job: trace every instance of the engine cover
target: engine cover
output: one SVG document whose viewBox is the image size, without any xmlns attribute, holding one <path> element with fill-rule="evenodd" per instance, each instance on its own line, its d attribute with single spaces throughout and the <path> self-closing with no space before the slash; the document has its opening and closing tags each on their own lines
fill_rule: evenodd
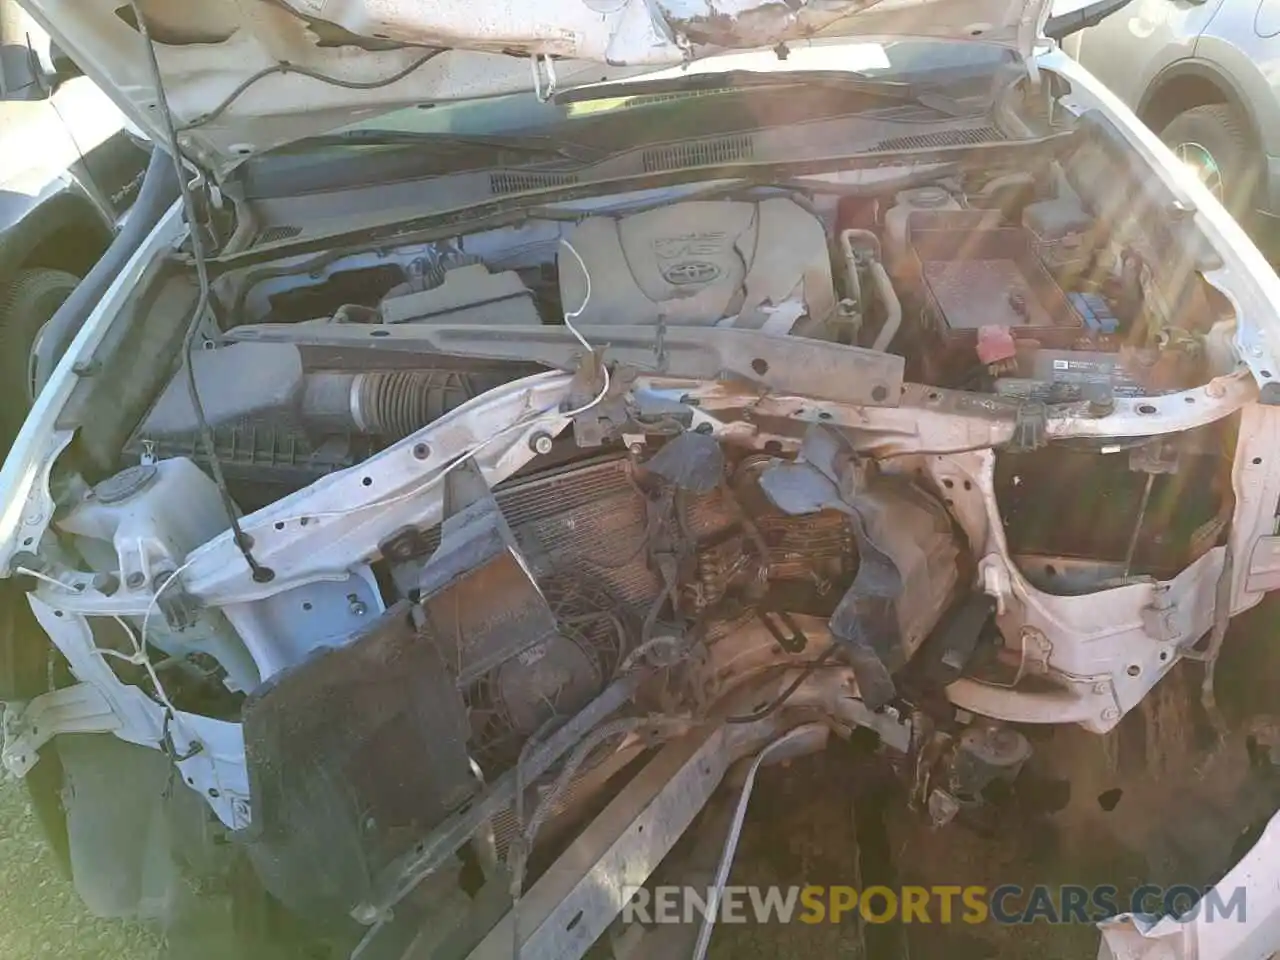
<svg viewBox="0 0 1280 960">
<path fill-rule="evenodd" d="M 819 220 L 789 199 L 775 198 L 760 202 L 702 201 L 681 203 L 620 218 L 595 217 L 585 220 L 565 239 L 580 256 L 590 278 L 590 298 L 582 267 L 571 253 L 561 250 L 558 267 L 562 301 L 567 311 L 586 303 L 578 319 L 583 323 L 713 325 L 726 318 L 734 318 L 734 326 L 788 330 L 801 315 L 824 321 L 836 307 L 825 229 Z"/>
</svg>

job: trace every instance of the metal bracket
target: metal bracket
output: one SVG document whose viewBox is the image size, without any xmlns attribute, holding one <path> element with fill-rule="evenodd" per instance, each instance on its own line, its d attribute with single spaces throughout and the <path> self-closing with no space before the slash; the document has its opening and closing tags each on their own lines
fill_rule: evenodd
<svg viewBox="0 0 1280 960">
<path fill-rule="evenodd" d="M 1267 341 L 1264 330 L 1254 323 L 1242 322 L 1237 325 L 1236 340 L 1241 357 L 1250 370 L 1259 387 L 1259 402 L 1270 405 L 1280 404 L 1280 366 Z"/>
<path fill-rule="evenodd" d="M 575 960 L 585 954 L 623 908 L 626 892 L 642 885 L 703 808 L 736 760 L 758 750 L 783 732 L 777 716 L 749 725 L 699 728 L 665 746 L 563 853 L 469 956 L 469 960 L 510 960 L 516 943 L 516 955 L 526 960 Z M 811 743 L 808 737 L 786 738 L 788 744 Z"/>
<path fill-rule="evenodd" d="M 899 407 L 903 399 L 904 360 L 900 356 L 847 345 L 734 328 L 666 327 L 647 325 L 599 324 L 576 327 L 588 342 L 602 346 L 615 366 L 631 366 L 641 375 L 656 373 L 675 378 L 690 377 L 702 380 L 735 381 L 750 385 L 750 393 L 784 394 L 879 408 Z M 376 340 L 361 324 L 320 324 L 301 332 L 296 324 L 259 324 L 233 328 L 224 337 L 229 342 L 279 342 L 383 351 L 440 354 L 456 357 L 538 363 L 568 371 L 578 370 L 584 351 L 581 344 L 563 325 L 516 329 L 509 325 L 395 324 L 378 328 Z M 989 418 L 992 400 L 985 398 L 973 410 Z"/>
<path fill-rule="evenodd" d="M 573 377 L 566 405 L 583 411 L 573 419 L 575 442 L 581 448 L 596 448 L 616 435 L 631 418 L 625 402 L 637 376 L 637 371 L 630 367 L 615 366 L 608 380 L 608 390 L 601 398 L 600 393 L 605 384 L 605 362 L 603 349 L 584 354 Z"/>
<path fill-rule="evenodd" d="M 109 733 L 120 729 L 121 723 L 107 700 L 97 688 L 85 683 L 80 683 L 43 694 L 25 703 L 9 702 L 4 705 L 3 726 L 3 747 L 0 754 L 4 766 L 14 777 L 24 777 L 38 762 L 40 748 L 56 735 L 63 733 Z"/>
<path fill-rule="evenodd" d="M 551 100 L 555 94 L 557 87 L 557 77 L 554 62 L 550 56 L 534 54 L 530 59 L 532 76 L 535 94 L 539 102 L 545 103 Z M 543 74 L 545 68 L 545 81 Z"/>
<path fill-rule="evenodd" d="M 1027 401 L 1018 406 L 1013 434 L 1008 445 L 1010 451 L 1017 452 L 1035 451 L 1047 444 L 1048 406 L 1040 401 Z"/>
<path fill-rule="evenodd" d="M 998 553 L 992 552 L 981 558 L 978 565 L 979 578 L 983 592 L 995 601 L 997 616 L 1004 616 L 1014 599 L 1011 579 L 1008 568 L 1004 560 Z"/>
<path fill-rule="evenodd" d="M 1246 591 L 1251 592 L 1265 592 L 1280 589 L 1280 536 L 1271 535 L 1258 538 L 1251 553 L 1246 580 Z"/>
<path fill-rule="evenodd" d="M 578 837 L 470 955 L 470 960 L 510 960 L 517 930 L 521 938 L 516 948 L 522 960 L 573 960 L 584 955 L 623 907 L 623 892 L 643 885 L 716 790 L 736 755 L 727 745 L 725 727 L 705 727 L 667 745 Z"/>
<path fill-rule="evenodd" d="M 1158 586 L 1154 589 L 1151 603 L 1141 609 L 1141 618 L 1144 631 L 1150 636 L 1160 641 L 1166 642 L 1176 640 L 1183 632 L 1179 607 L 1170 599 L 1168 589 L 1163 586 Z"/>
</svg>

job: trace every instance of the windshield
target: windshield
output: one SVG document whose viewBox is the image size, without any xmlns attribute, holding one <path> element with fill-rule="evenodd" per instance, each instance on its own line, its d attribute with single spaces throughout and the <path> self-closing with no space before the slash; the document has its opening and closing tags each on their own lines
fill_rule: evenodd
<svg viewBox="0 0 1280 960">
<path fill-rule="evenodd" d="M 873 79 L 907 83 L 921 89 L 944 87 L 954 91 L 956 83 L 979 81 L 1017 59 L 1010 49 L 993 44 L 923 39 L 896 39 L 877 41 L 811 43 L 793 47 L 784 61 L 771 51 L 731 54 L 699 60 L 686 69 L 665 70 L 627 79 L 627 83 L 670 80 L 677 77 L 740 70 L 772 74 L 783 85 L 789 73 L 816 71 L 844 72 Z M 734 93 L 730 91 L 700 91 L 682 95 L 610 97 L 608 84 L 598 86 L 599 99 L 568 104 L 541 101 L 531 93 L 431 104 L 395 111 L 341 128 L 339 132 L 370 130 L 461 135 L 534 134 L 563 129 L 562 124 L 595 119 L 605 112 L 663 105 L 674 100 Z M 806 105 L 803 97 L 796 104 L 802 108 Z"/>
<path fill-rule="evenodd" d="M 1018 59 L 1010 49 L 980 41 L 893 39 L 806 43 L 789 50 L 785 61 L 769 50 L 719 56 L 693 62 L 688 68 L 668 69 L 573 91 L 573 103 L 541 100 L 531 93 L 423 105 L 386 113 L 251 159 L 242 171 L 252 195 L 270 195 L 283 183 L 322 189 L 354 181 L 397 180 L 487 168 L 537 165 L 544 169 L 568 169 L 637 146 L 850 116 L 900 114 L 906 100 L 931 94 L 954 103 L 954 115 L 983 112 L 992 92 L 992 78 Z M 918 104 L 912 120 L 946 118 Z M 892 96 L 875 96 L 875 86 L 895 87 Z M 707 79 L 718 74 L 727 77 L 723 89 Z M 696 81 L 697 89 L 680 89 L 684 80 Z M 814 77 L 828 78 L 830 83 L 811 82 Z M 656 93 L 643 92 L 651 83 Z"/>
</svg>

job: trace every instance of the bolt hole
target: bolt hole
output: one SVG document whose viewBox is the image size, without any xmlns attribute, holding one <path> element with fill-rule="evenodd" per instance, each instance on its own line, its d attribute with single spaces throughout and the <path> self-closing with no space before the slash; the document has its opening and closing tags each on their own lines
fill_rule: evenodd
<svg viewBox="0 0 1280 960">
<path fill-rule="evenodd" d="M 1159 660 L 1162 662 L 1166 662 L 1169 658 L 1169 653 L 1166 651 L 1161 651 L 1159 655 Z"/>
<path fill-rule="evenodd" d="M 963 483 L 963 488 L 967 491 L 972 491 L 972 482 L 966 479 Z"/>
<path fill-rule="evenodd" d="M 211 788 L 207 791 L 210 798 L 218 798 L 220 795 L 220 791 L 215 788 Z"/>
<path fill-rule="evenodd" d="M 363 486 L 368 487 L 372 485 L 373 481 L 371 477 L 365 476 L 367 477 L 362 478 L 361 482 Z"/>
<path fill-rule="evenodd" d="M 190 786 L 194 786 L 194 779 L 190 777 L 186 777 L 186 783 Z"/>
<path fill-rule="evenodd" d="M 1141 672 L 1141 667 L 1136 664 L 1132 664 L 1127 667 L 1126 672 L 1128 676 L 1133 677 L 1139 676 Z"/>
<path fill-rule="evenodd" d="M 372 330 L 369 335 L 372 337 L 386 337 L 390 335 L 389 331 L 383 330 Z"/>
<path fill-rule="evenodd" d="M 33 538 L 28 537 L 23 540 L 23 546 L 30 546 L 33 542 Z"/>
<path fill-rule="evenodd" d="M 1262 458 L 1258 457 L 1254 457 L 1251 462 L 1255 466 L 1263 464 Z"/>
<path fill-rule="evenodd" d="M 943 484 L 945 488 L 950 489 L 954 488 L 954 481 L 950 479 L 944 479 Z"/>
<path fill-rule="evenodd" d="M 1261 370 L 1260 373 L 1261 376 L 1268 379 L 1272 377 L 1272 373 L 1268 370 Z"/>
<path fill-rule="evenodd" d="M 833 417 L 829 412 L 823 411 L 818 413 L 818 418 L 821 420 L 829 420 Z"/>
<path fill-rule="evenodd" d="M 579 924 L 582 920 L 584 915 L 583 911 L 579 910 L 568 923 L 566 927 L 566 932 L 573 931 Z"/>
<path fill-rule="evenodd" d="M 1193 396 L 1184 396 L 1184 402 L 1188 404 L 1194 404 L 1196 401 Z"/>
<path fill-rule="evenodd" d="M 935 391 L 930 391 L 927 395 L 927 399 L 931 401 L 936 401 L 940 399 L 940 394 Z"/>
<path fill-rule="evenodd" d="M 63 611 L 59 610 L 55 610 L 54 613 L 56 618 L 62 618 L 64 615 Z"/>
<path fill-rule="evenodd" d="M 779 455 L 782 451 L 782 445 L 779 441 L 773 440 L 765 442 L 764 449 L 765 452 L 771 455 Z"/>
<path fill-rule="evenodd" d="M 309 601 L 304 601 L 302 604 L 302 609 L 305 611 L 311 611 L 313 608 L 313 604 Z"/>
<path fill-rule="evenodd" d="M 1120 801 L 1123 795 L 1123 790 L 1119 788 L 1112 788 L 1099 794 L 1097 798 L 1097 802 L 1100 808 L 1105 812 L 1110 812 L 1114 810 Z"/>
<path fill-rule="evenodd" d="M 1157 413 L 1157 408 L 1151 404 L 1146 403 L 1138 405 L 1137 410 L 1138 413 L 1144 415 L 1152 415 Z"/>
<path fill-rule="evenodd" d="M 412 449 L 412 455 L 419 460 L 426 460 L 430 455 L 430 447 L 425 443 L 416 443 Z"/>
<path fill-rule="evenodd" d="M 951 507 L 954 506 L 953 500 L 950 498 L 945 498 L 944 502 L 947 507 Z"/>
<path fill-rule="evenodd" d="M 751 366 L 754 372 L 760 375 L 763 375 L 767 373 L 769 369 L 769 365 L 767 361 L 762 358 L 756 358 L 751 361 Z"/>
<path fill-rule="evenodd" d="M 877 402 L 882 402 L 888 397 L 888 389 L 882 385 L 876 385 L 871 392 L 871 398 Z"/>
<path fill-rule="evenodd" d="M 274 523 L 274 528 L 279 531 L 285 529 L 285 523 L 282 521 L 278 521 Z"/>
</svg>

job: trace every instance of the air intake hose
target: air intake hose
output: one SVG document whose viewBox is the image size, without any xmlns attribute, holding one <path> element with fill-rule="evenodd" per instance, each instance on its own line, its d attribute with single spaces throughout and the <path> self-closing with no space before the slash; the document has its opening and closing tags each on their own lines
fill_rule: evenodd
<svg viewBox="0 0 1280 960">
<path fill-rule="evenodd" d="M 430 370 L 357 373 L 314 373 L 307 376 L 302 402 L 303 417 L 308 421 L 341 430 L 351 430 L 395 440 L 401 439 L 442 416 L 478 394 L 502 382 L 501 378 L 484 379 L 451 371 Z"/>
</svg>

